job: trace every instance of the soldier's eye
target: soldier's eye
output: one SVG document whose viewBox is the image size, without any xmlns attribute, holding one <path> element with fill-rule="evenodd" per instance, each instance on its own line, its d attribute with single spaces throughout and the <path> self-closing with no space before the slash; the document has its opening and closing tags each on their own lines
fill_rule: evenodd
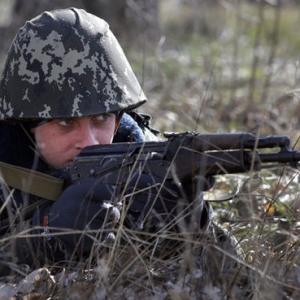
<svg viewBox="0 0 300 300">
<path fill-rule="evenodd" d="M 69 126 L 73 124 L 73 120 L 71 119 L 63 119 L 59 120 L 58 124 L 62 126 Z"/>
<path fill-rule="evenodd" d="M 105 122 L 114 116 L 112 115 L 114 114 L 104 113 L 102 114 L 100 114 L 93 117 L 93 121 L 95 122 L 99 122 L 100 123 Z"/>
</svg>

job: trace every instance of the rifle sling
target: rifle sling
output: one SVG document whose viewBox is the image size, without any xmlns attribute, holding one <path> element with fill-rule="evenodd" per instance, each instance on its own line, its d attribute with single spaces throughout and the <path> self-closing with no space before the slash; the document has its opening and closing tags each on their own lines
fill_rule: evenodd
<svg viewBox="0 0 300 300">
<path fill-rule="evenodd" d="M 0 162 L 0 171 L 5 183 L 9 186 L 13 188 L 18 189 L 30 194 L 46 199 L 50 200 L 55 201 L 61 193 L 63 189 L 63 181 L 55 177 L 40 172 L 25 168 L 17 166 L 2 162 Z"/>
</svg>

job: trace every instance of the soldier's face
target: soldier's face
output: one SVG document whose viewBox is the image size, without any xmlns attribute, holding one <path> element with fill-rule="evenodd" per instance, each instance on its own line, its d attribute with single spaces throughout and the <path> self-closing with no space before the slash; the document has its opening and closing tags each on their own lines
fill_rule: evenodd
<svg viewBox="0 0 300 300">
<path fill-rule="evenodd" d="M 73 160 L 85 146 L 111 143 L 119 121 L 114 114 L 102 114 L 96 116 L 65 119 L 59 119 L 53 120 L 43 125 L 33 128 L 32 131 L 35 137 L 36 145 L 38 151 L 42 157 L 46 160 L 49 165 L 55 169 L 63 168 L 72 164 Z"/>
</svg>

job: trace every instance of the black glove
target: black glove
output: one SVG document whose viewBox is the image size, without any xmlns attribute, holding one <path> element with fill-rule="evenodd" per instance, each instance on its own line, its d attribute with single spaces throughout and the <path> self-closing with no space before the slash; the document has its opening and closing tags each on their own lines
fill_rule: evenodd
<svg viewBox="0 0 300 300">
<path fill-rule="evenodd" d="M 35 226 L 39 222 L 44 228 L 44 234 L 49 245 L 61 260 L 63 256 L 58 253 L 57 249 L 63 249 L 63 252 L 73 253 L 74 249 L 77 253 L 88 253 L 91 249 L 95 237 L 98 241 L 102 241 L 108 236 L 109 232 L 107 229 L 112 227 L 114 222 L 119 219 L 119 211 L 117 207 L 112 205 L 111 201 L 114 190 L 112 186 L 108 186 L 102 183 L 92 184 L 71 185 L 65 190 L 55 203 L 36 212 L 34 219 Z M 98 232 L 89 233 L 90 230 L 98 230 Z M 74 231 L 83 231 L 75 235 Z M 57 233 L 66 233 L 61 235 L 52 235 Z M 38 241 L 41 247 L 41 238 Z"/>
<path fill-rule="evenodd" d="M 203 184 L 203 178 L 200 183 L 196 180 L 190 180 L 176 185 L 172 180 L 165 180 L 145 174 L 140 175 L 135 175 L 130 181 L 126 190 L 126 194 L 125 201 L 127 209 L 125 214 L 127 217 L 127 223 L 130 227 L 141 230 L 145 227 L 151 231 L 156 231 L 162 229 L 179 232 L 181 226 L 189 227 L 191 223 L 201 229 L 208 222 L 207 218 L 207 214 L 203 213 L 203 200 L 202 196 Z"/>
<path fill-rule="evenodd" d="M 135 175 L 130 181 L 126 190 L 126 195 L 123 200 L 123 209 L 125 209 L 125 224 L 130 228 L 143 231 L 139 238 L 147 239 L 147 251 L 151 252 L 162 259 L 167 259 L 181 252 L 184 247 L 182 240 L 182 234 L 184 238 L 187 234 L 198 235 L 207 228 L 211 215 L 209 204 L 203 201 L 202 192 L 199 187 L 204 186 L 196 180 L 178 184 L 170 180 L 165 180 L 148 175 L 143 174 L 141 175 Z M 148 233 L 156 233 L 152 235 L 142 234 L 146 231 Z M 164 238 L 156 239 L 160 236 Z"/>
</svg>

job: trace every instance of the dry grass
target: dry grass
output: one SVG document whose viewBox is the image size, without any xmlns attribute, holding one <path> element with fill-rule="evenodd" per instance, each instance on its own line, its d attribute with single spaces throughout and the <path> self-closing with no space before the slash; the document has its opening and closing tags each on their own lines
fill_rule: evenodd
<svg viewBox="0 0 300 300">
<path fill-rule="evenodd" d="M 299 24 L 298 7 L 290 4 L 279 6 L 268 5 L 263 1 L 257 5 L 250 5 L 245 1 L 220 1 L 214 6 L 206 5 L 197 1 L 187 1 L 188 5 L 182 6 L 170 5 L 171 0 L 164 7 L 168 12 L 162 20 L 165 35 L 154 55 L 144 59 L 143 72 L 137 72 L 144 75 L 144 86 L 150 101 L 143 110 L 150 111 L 154 118 L 153 123 L 163 131 L 180 131 L 195 130 L 199 132 L 237 132 L 246 131 L 261 135 L 286 134 L 290 136 L 294 147 L 299 150 L 299 84 L 298 39 L 293 33 Z M 253 299 L 297 299 L 299 295 L 299 205 L 299 171 L 290 169 L 283 170 L 275 168 L 261 173 L 262 182 L 255 190 L 240 192 L 243 185 L 253 174 L 226 176 L 218 177 L 217 184 L 208 198 L 219 199 L 226 198 L 228 194 L 233 197 L 230 201 L 213 203 L 216 219 L 237 236 L 246 254 L 248 264 L 252 272 L 254 287 Z"/>
<path fill-rule="evenodd" d="M 264 4 L 249 5 L 248 1 L 220 1 L 214 6 L 208 6 L 192 0 L 183 6 L 175 6 L 176 1 L 162 1 L 161 24 L 165 35 L 153 52 L 143 53 L 134 49 L 126 49 L 130 59 L 149 98 L 149 103 L 141 110 L 152 114 L 154 125 L 163 131 L 231 132 L 242 131 L 263 134 L 287 134 L 291 136 L 296 148 L 299 135 L 299 74 L 298 49 L 299 7 L 290 5 L 280 7 Z M 232 176 L 218 176 L 216 185 L 206 196 L 208 200 L 232 199 L 228 201 L 211 202 L 215 212 L 214 219 L 235 235 L 245 254 L 245 260 L 224 259 L 231 256 L 229 244 L 214 244 L 212 239 L 203 238 L 183 240 L 183 251 L 167 260 L 153 254 L 153 248 L 160 246 L 161 237 L 155 236 L 150 246 L 140 235 L 121 226 L 116 232 L 117 240 L 104 251 L 96 252 L 95 260 L 84 265 L 56 271 L 55 266 L 49 266 L 54 278 L 50 277 L 43 271 L 47 289 L 42 289 L 43 299 L 173 299 L 298 299 L 300 295 L 300 262 L 299 251 L 300 207 L 298 170 L 288 168 L 283 170 L 276 168 L 261 172 L 262 181 L 257 185 L 255 181 L 250 182 L 252 174 L 239 174 Z M 15 286 L 5 285 L 13 293 L 27 289 L 19 285 Z M 31 283 L 28 294 L 35 284 Z M 233 261 L 239 263 L 231 268 Z"/>
</svg>

